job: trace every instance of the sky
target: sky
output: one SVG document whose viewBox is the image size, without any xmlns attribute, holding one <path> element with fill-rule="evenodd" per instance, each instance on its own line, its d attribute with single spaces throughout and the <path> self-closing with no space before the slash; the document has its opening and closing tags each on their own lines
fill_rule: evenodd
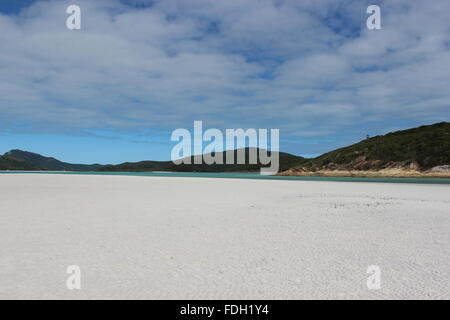
<svg viewBox="0 0 450 320">
<path fill-rule="evenodd" d="M 39 153 L 73 163 L 115 163 L 144 160 L 169 160 L 174 143 L 169 138 L 176 128 L 192 129 L 194 120 L 202 120 L 204 128 L 280 129 L 280 150 L 298 155 L 313 156 L 360 141 L 367 136 L 450 120 L 450 1 L 446 0 L 294 0 L 98 0 L 56 1 L 26 0 L 0 2 L 0 154 L 15 148 Z M 66 29 L 66 7 L 76 3 L 81 9 L 81 30 Z M 369 30 L 366 26 L 367 6 L 380 5 L 382 30 Z"/>
</svg>

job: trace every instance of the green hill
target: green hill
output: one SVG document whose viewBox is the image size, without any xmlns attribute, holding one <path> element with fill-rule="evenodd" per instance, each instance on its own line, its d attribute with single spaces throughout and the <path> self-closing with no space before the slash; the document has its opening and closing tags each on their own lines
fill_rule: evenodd
<svg viewBox="0 0 450 320">
<path fill-rule="evenodd" d="M 446 122 L 443 122 L 406 130 L 398 131 L 370 138 L 355 144 L 326 153 L 313 159 L 310 159 L 300 166 L 292 168 L 295 170 L 305 171 L 328 170 L 376 170 L 388 168 L 408 168 L 422 170 L 426 170 L 436 166 L 450 164 L 450 123 Z"/>
<path fill-rule="evenodd" d="M 216 164 L 208 165 L 204 163 L 200 164 L 194 164 L 194 157 L 190 156 L 191 164 L 184 164 L 176 165 L 171 161 L 145 161 L 132 163 L 128 162 L 122 164 L 116 165 L 105 166 L 99 169 L 99 171 L 135 172 L 146 171 L 164 171 L 187 172 L 225 172 L 248 171 L 259 171 L 261 167 L 266 167 L 269 165 L 262 165 L 259 160 L 259 156 L 257 159 L 257 164 Z M 281 152 L 279 153 L 280 163 L 280 170 L 286 170 L 294 166 L 302 163 L 306 159 L 290 154 Z M 245 154 L 246 162 L 248 162 L 250 149 L 245 147 Z M 221 152 L 212 155 L 218 157 L 222 155 L 225 163 L 226 155 Z M 237 159 L 237 150 L 234 150 L 234 158 Z M 258 148 L 257 150 L 256 149 L 258 155 Z"/>
<path fill-rule="evenodd" d="M 5 155 L 1 156 L 0 157 L 0 170 L 11 170 L 30 171 L 41 170 L 40 168 L 28 162 L 21 159 L 17 159 L 11 156 Z"/>
<path fill-rule="evenodd" d="M 138 172 L 161 171 L 167 171 L 172 163 L 169 161 L 141 161 L 139 162 L 126 162 L 121 164 L 115 165 L 109 165 L 101 167 L 96 171 L 111 172 Z"/>
<path fill-rule="evenodd" d="M 74 164 L 63 162 L 51 157 L 47 157 L 34 153 L 20 150 L 12 150 L 4 154 L 4 156 L 22 160 L 29 163 L 34 166 L 43 170 L 52 171 L 94 171 L 100 168 L 102 166 L 97 164 L 91 165 L 78 164 Z"/>
</svg>

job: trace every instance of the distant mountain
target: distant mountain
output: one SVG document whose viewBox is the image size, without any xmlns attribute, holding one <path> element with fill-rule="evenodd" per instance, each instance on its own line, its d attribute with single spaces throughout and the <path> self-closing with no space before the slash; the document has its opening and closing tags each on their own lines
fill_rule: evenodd
<svg viewBox="0 0 450 320">
<path fill-rule="evenodd" d="M 450 164 L 450 122 L 442 122 L 434 124 L 406 130 L 398 131 L 366 139 L 358 143 L 326 153 L 316 158 L 310 159 L 299 165 L 290 169 L 294 172 L 311 172 L 322 170 L 376 170 L 394 168 L 407 168 L 422 171 L 429 169 L 436 166 L 444 166 Z"/>
<path fill-rule="evenodd" d="M 3 156 L 12 158 L 19 159 L 32 165 L 42 170 L 51 171 L 93 171 L 97 170 L 102 167 L 102 165 L 96 164 L 91 165 L 79 164 L 74 164 L 63 162 L 51 157 L 46 157 L 39 154 L 34 153 L 20 150 L 12 150 L 8 152 Z"/>
<path fill-rule="evenodd" d="M 188 172 L 225 172 L 248 171 L 258 171 L 262 167 L 266 167 L 269 165 L 262 165 L 257 157 L 257 164 L 218 164 L 208 165 L 204 163 L 200 164 L 194 164 L 194 156 L 191 157 L 191 164 L 184 164 L 176 165 L 171 161 L 152 161 L 128 162 L 117 165 L 101 165 L 97 164 L 91 165 L 66 163 L 51 157 L 46 157 L 35 153 L 19 150 L 11 150 L 1 157 L 2 160 L 0 170 L 33 170 L 56 171 L 91 171 L 114 172 L 138 172 L 161 171 Z M 279 153 L 280 161 L 279 165 L 281 170 L 286 170 L 303 162 L 304 158 L 282 152 Z M 248 161 L 250 148 L 245 148 L 245 157 L 247 163 Z M 224 153 L 217 153 L 216 157 L 222 155 L 225 162 L 226 156 Z M 237 150 L 234 150 L 234 157 L 237 158 Z M 259 155 L 259 149 L 255 150 Z"/>
<path fill-rule="evenodd" d="M 1 156 L 0 154 L 0 170 L 10 170 L 31 171 L 40 170 L 40 168 L 28 162 L 21 159 L 17 159 L 13 157 L 8 155 L 5 155 Z"/>
<path fill-rule="evenodd" d="M 353 171 L 375 171 L 393 168 L 404 168 L 423 171 L 433 168 L 446 171 L 450 164 L 450 122 L 445 122 L 439 123 L 406 130 L 398 131 L 366 139 L 350 146 L 334 150 L 312 159 L 307 159 L 283 152 L 279 152 L 280 170 L 287 174 L 298 174 L 311 172 L 348 170 Z M 103 165 L 95 164 L 91 165 L 66 163 L 50 157 L 46 157 L 38 154 L 19 150 L 12 150 L 0 157 L 0 170 L 92 171 L 135 172 L 159 171 L 194 172 L 219 172 L 258 171 L 262 167 L 268 166 L 260 163 L 258 158 L 258 164 L 195 164 L 191 156 L 191 164 L 176 165 L 170 161 L 152 161 L 128 162 L 117 165 Z M 250 149 L 246 147 L 245 151 L 247 162 Z M 237 149 L 234 153 L 236 158 Z M 227 156 L 223 155 L 224 161 Z"/>
<path fill-rule="evenodd" d="M 257 164 L 215 164 L 209 165 L 203 162 L 202 164 L 194 164 L 194 156 L 190 156 L 190 160 L 191 164 L 184 164 L 176 165 L 171 161 L 145 161 L 132 163 L 128 162 L 122 164 L 116 165 L 105 166 L 99 169 L 99 171 L 116 171 L 129 172 L 152 171 L 164 171 L 187 172 L 225 172 L 248 171 L 259 171 L 261 167 L 267 167 L 268 165 L 261 164 L 258 156 L 257 160 Z M 305 161 L 305 158 L 286 153 L 280 152 L 279 155 L 279 162 L 280 170 L 286 170 Z M 246 162 L 248 162 L 250 150 L 248 147 L 244 149 Z M 226 155 L 222 152 L 212 155 L 216 157 L 222 156 L 225 163 Z M 234 158 L 237 159 L 237 150 L 234 150 Z M 256 153 L 259 154 L 259 149 L 256 149 Z"/>
<path fill-rule="evenodd" d="M 111 172 L 139 172 L 162 171 L 168 171 L 173 163 L 170 161 L 141 161 L 139 162 L 126 162 L 121 164 L 115 165 L 107 165 L 100 168 L 96 171 Z"/>
</svg>

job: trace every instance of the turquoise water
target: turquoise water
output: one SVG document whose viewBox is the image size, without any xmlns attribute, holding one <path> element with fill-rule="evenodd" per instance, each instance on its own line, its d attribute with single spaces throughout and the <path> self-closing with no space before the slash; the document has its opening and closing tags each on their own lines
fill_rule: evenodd
<svg viewBox="0 0 450 320">
<path fill-rule="evenodd" d="M 21 174 L 25 173 L 42 174 L 60 174 L 83 175 L 109 175 L 132 176 L 145 176 L 168 177 L 191 177 L 214 178 L 256 179 L 271 180 L 288 180 L 311 181 L 327 181 L 350 182 L 367 182 L 390 183 L 402 183 L 425 184 L 450 184 L 450 178 L 381 178 L 349 177 L 314 177 L 292 176 L 264 176 L 257 173 L 209 173 L 187 172 L 61 172 L 11 171 L 1 171 L 0 174 Z"/>
</svg>

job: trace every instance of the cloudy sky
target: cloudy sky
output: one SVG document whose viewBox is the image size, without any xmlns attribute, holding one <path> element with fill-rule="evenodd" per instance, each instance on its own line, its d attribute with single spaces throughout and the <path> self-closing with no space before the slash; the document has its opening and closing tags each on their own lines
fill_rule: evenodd
<svg viewBox="0 0 450 320">
<path fill-rule="evenodd" d="M 193 128 L 193 120 L 202 120 L 205 128 L 280 128 L 281 150 L 300 155 L 314 155 L 356 142 L 368 135 L 383 134 L 387 132 L 450 119 L 450 0 L 391 0 L 387 1 L 341 0 L 152 0 L 2 1 L 0 8 L 0 153 L 19 148 L 50 155 L 66 161 L 86 163 L 92 162 L 111 163 L 149 159 L 168 160 L 174 143 L 170 141 L 171 132 L 177 128 Z M 367 7 L 372 4 L 380 5 L 382 15 L 382 30 L 367 30 Z M 66 9 L 71 3 L 81 6 L 81 30 L 68 30 Z"/>
</svg>

